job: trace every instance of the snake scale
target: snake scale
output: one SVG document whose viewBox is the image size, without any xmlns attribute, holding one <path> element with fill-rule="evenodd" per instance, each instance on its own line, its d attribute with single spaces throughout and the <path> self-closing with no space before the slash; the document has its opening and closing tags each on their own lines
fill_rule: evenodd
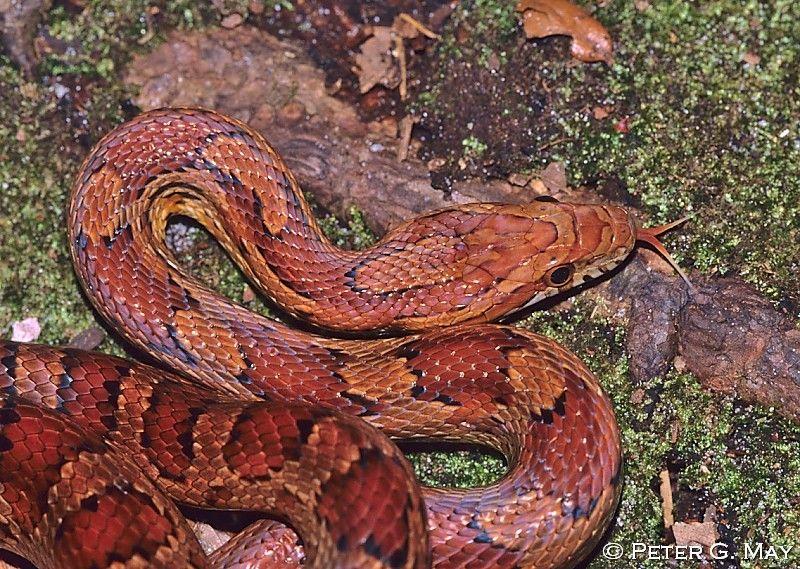
<svg viewBox="0 0 800 569">
<path fill-rule="evenodd" d="M 613 410 L 593 375 L 577 357 L 551 340 L 525 330 L 489 323 L 616 267 L 640 240 L 654 242 L 660 228 L 642 229 L 625 208 L 538 200 L 525 205 L 471 204 L 435 211 L 398 226 L 374 246 L 359 252 L 336 249 L 322 234 L 290 170 L 261 136 L 242 123 L 205 109 L 165 109 L 144 113 L 105 136 L 88 155 L 74 183 L 67 221 L 74 266 L 89 300 L 112 328 L 159 367 L 73 349 L 0 341 L 0 545 L 42 567 L 297 567 L 296 535 L 277 522 L 259 520 L 207 559 L 175 503 L 213 509 L 258 511 L 288 524 L 300 536 L 307 566 L 377 568 L 556 568 L 573 566 L 589 553 L 610 523 L 621 489 L 621 447 Z M 201 284 L 182 269 L 164 240 L 168 220 L 175 215 L 189 215 L 208 229 L 258 288 L 293 317 L 311 324 L 312 334 L 254 313 Z M 392 440 L 472 443 L 500 451 L 509 463 L 508 473 L 491 486 L 471 489 L 419 488 L 409 465 Z"/>
</svg>

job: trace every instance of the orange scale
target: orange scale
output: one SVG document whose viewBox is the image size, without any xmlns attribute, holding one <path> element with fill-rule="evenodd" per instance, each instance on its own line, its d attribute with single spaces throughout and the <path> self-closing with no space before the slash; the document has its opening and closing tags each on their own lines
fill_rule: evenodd
<svg viewBox="0 0 800 569">
<path fill-rule="evenodd" d="M 45 366 L 48 372 L 53 375 L 59 375 L 64 373 L 64 369 L 62 364 L 58 361 L 48 361 Z"/>
<path fill-rule="evenodd" d="M 22 367 L 30 374 L 32 374 L 41 371 L 46 371 L 44 363 L 38 357 L 33 359 L 29 359 L 22 362 Z"/>
<path fill-rule="evenodd" d="M 417 316 L 428 316 L 434 311 L 433 307 L 427 304 L 420 304 L 416 306 L 415 310 L 412 311 L 412 315 Z M 408 296 L 413 297 L 413 293 Z"/>
<path fill-rule="evenodd" d="M 227 455 L 227 463 L 230 468 L 239 472 L 243 475 L 246 475 L 249 471 L 250 464 L 247 456 L 239 451 L 235 454 Z"/>
<path fill-rule="evenodd" d="M 30 379 L 26 378 L 18 380 L 13 384 L 18 392 L 21 393 L 26 394 L 37 390 L 37 384 Z"/>
<path fill-rule="evenodd" d="M 57 449 L 61 443 L 61 434 L 57 430 L 51 429 L 45 429 L 39 437 L 44 447 L 51 450 Z"/>
<path fill-rule="evenodd" d="M 236 442 L 245 449 L 249 449 L 248 452 L 256 452 L 261 445 L 260 440 L 256 431 L 251 429 L 245 430 L 237 429 L 235 432 Z"/>
<path fill-rule="evenodd" d="M 38 435 L 45 431 L 41 419 L 41 414 L 38 413 L 34 416 L 22 416 L 17 424 L 22 431 L 30 435 Z"/>
</svg>

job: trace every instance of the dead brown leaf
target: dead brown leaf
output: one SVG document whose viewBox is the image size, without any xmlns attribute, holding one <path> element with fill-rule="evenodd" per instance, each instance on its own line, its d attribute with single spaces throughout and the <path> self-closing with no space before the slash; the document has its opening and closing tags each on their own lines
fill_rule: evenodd
<svg viewBox="0 0 800 569">
<path fill-rule="evenodd" d="M 244 22 L 244 18 L 241 14 L 237 13 L 232 13 L 222 18 L 220 24 L 223 28 L 230 29 L 235 28 L 239 26 Z"/>
<path fill-rule="evenodd" d="M 373 28 L 373 35 L 362 44 L 359 53 L 354 57 L 357 68 L 355 71 L 359 80 L 359 89 L 362 94 L 366 93 L 380 83 L 391 90 L 399 86 L 400 80 L 400 75 L 398 63 L 392 55 L 392 50 L 395 44 L 392 35 L 392 28 L 380 26 Z"/>
<path fill-rule="evenodd" d="M 532 179 L 532 174 L 512 173 L 508 178 L 509 183 L 515 186 L 523 187 L 527 185 Z"/>
<path fill-rule="evenodd" d="M 567 182 L 565 165 L 561 162 L 551 162 L 540 174 L 540 178 L 551 194 L 565 191 L 567 186 Z"/>
<path fill-rule="evenodd" d="M 571 54 L 577 59 L 584 62 L 592 62 L 603 61 L 609 64 L 613 61 L 613 47 L 610 35 L 603 25 L 587 13 L 583 8 L 565 0 L 520 0 L 516 8 L 522 15 L 524 30 L 527 38 L 541 38 L 556 35 L 566 35 L 572 38 Z"/>
<path fill-rule="evenodd" d="M 677 545 L 682 546 L 688 545 L 694 543 L 710 548 L 719 538 L 716 522 L 710 521 L 699 522 L 693 521 L 691 522 L 675 522 L 672 528 Z"/>
<path fill-rule="evenodd" d="M 761 59 L 759 55 L 751 51 L 747 51 L 742 57 L 742 61 L 749 65 L 754 66 L 759 64 Z"/>
<path fill-rule="evenodd" d="M 609 107 L 600 106 L 596 106 L 592 108 L 592 113 L 595 120 L 602 120 L 608 117 L 613 109 Z"/>
<path fill-rule="evenodd" d="M 92 326 L 81 331 L 71 339 L 67 345 L 69 347 L 88 351 L 96 349 L 102 342 L 105 339 L 106 335 L 102 328 L 96 326 Z"/>
<path fill-rule="evenodd" d="M 614 125 L 614 130 L 621 134 L 627 134 L 630 130 L 630 117 L 625 117 L 617 121 Z"/>
</svg>

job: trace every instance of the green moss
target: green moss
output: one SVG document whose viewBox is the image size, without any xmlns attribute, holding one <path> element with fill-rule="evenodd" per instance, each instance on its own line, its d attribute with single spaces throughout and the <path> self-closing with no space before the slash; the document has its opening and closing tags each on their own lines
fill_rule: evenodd
<svg viewBox="0 0 800 569">
<path fill-rule="evenodd" d="M 563 115 L 564 131 L 571 137 L 552 157 L 565 160 L 576 184 L 615 172 L 631 194 L 639 198 L 657 223 L 692 212 L 696 217 L 671 245 L 679 259 L 707 273 L 739 274 L 775 299 L 800 300 L 800 285 L 796 277 L 800 255 L 800 94 L 797 78 L 800 67 L 800 6 L 795 2 L 741 2 L 719 1 L 694 5 L 683 2 L 657 2 L 641 13 L 624 2 L 611 2 L 599 13 L 617 39 L 616 65 L 600 74 L 605 86 L 598 92 L 604 104 L 616 107 L 615 120 L 589 121 L 584 112 Z M 629 133 L 617 133 L 613 123 L 624 115 L 630 117 Z M 761 59 L 757 65 L 747 64 L 742 57 L 749 51 Z"/>
<path fill-rule="evenodd" d="M 318 216 L 322 230 L 335 245 L 342 248 L 356 250 L 365 248 L 373 244 L 377 239 L 368 227 L 364 218 L 364 214 L 359 208 L 352 206 L 349 210 L 349 219 L 344 223 L 334 216 L 329 214 L 322 216 Z"/>
<path fill-rule="evenodd" d="M 798 66 L 799 8 L 793 2 L 656 2 L 640 13 L 629 2 L 609 1 L 598 13 L 617 39 L 617 62 L 613 67 L 573 65 L 565 58 L 545 65 L 553 111 L 536 130 L 522 132 L 528 147 L 538 149 L 519 168 L 536 169 L 554 159 L 564 160 L 574 183 L 618 178 L 631 197 L 638 198 L 654 221 L 664 221 L 692 211 L 697 217 L 669 243 L 684 262 L 710 273 L 739 273 L 776 299 L 798 300 L 800 169 Z M 658 473 L 667 467 L 677 478 L 677 497 L 690 496 L 702 506 L 715 504 L 733 543 L 799 544 L 800 536 L 800 429 L 767 410 L 707 394 L 692 377 L 675 373 L 635 387 L 630 384 L 623 331 L 590 316 L 591 308 L 580 303 L 568 313 L 536 315 L 523 324 L 564 342 L 588 362 L 610 394 L 618 414 L 626 457 L 625 491 L 611 538 L 629 546 L 633 542 L 662 543 L 661 501 L 657 491 Z M 69 185 L 88 148 L 76 142 L 53 93 L 41 85 L 25 83 L 5 58 L 0 56 L 0 293 L 0 325 L 7 336 L 9 322 L 34 315 L 43 323 L 42 341 L 61 344 L 94 322 L 71 270 L 64 228 L 64 213 Z M 94 0 L 79 18 L 57 6 L 48 17 L 49 30 L 59 41 L 89 47 L 46 57 L 42 68 L 47 74 L 70 73 L 62 80 L 93 82 L 79 103 L 90 116 L 83 138 L 92 141 L 123 119 L 119 102 L 130 96 L 115 81 L 121 67 L 143 37 L 148 48 L 171 26 L 195 27 L 218 21 L 219 17 L 188 1 L 110 3 Z M 486 66 L 495 53 L 500 66 L 516 66 L 518 32 L 512 2 L 484 0 L 461 3 L 441 44 L 442 58 L 471 57 L 489 77 Z M 485 484 L 503 474 L 503 462 L 477 452 L 412 454 L 419 475 L 427 484 L 472 486 Z M 214 243 L 188 252 L 187 261 L 201 278 L 236 300 L 243 299 L 244 279 Z M 346 225 L 327 217 L 321 223 L 336 244 L 357 249 L 374 241 L 359 212 L 353 211 Z M 513 119 L 534 112 L 535 100 L 499 100 L 495 114 Z M 506 155 L 490 135 L 470 133 L 484 148 L 481 159 L 502 164 Z M 422 108 L 438 105 L 448 92 L 435 83 L 416 102 Z M 600 122 L 588 117 L 592 103 L 614 108 L 612 116 Z M 762 58 L 755 67 L 740 62 L 747 50 Z M 453 142 L 458 157 L 465 152 L 463 128 Z M 462 44 L 455 38 L 458 27 L 468 29 L 470 41 Z M 627 134 L 613 127 L 624 116 L 630 117 Z M 591 567 L 621 567 L 597 558 Z M 266 313 L 266 306 L 257 299 L 248 306 Z M 564 47 L 564 40 L 548 40 L 540 45 Z M 101 348 L 120 352 L 110 339 Z M 791 566 L 800 565 L 796 546 Z"/>
<path fill-rule="evenodd" d="M 621 543 L 629 552 L 635 543 L 664 544 L 661 498 L 658 492 L 659 473 L 666 468 L 677 479 L 676 508 L 686 512 L 678 521 L 702 520 L 705 507 L 714 505 L 717 516 L 730 533 L 722 538 L 724 543 L 742 548 L 746 544 L 795 545 L 788 567 L 800 563 L 800 514 L 800 426 L 778 416 L 770 409 L 746 405 L 727 397 L 715 396 L 704 390 L 693 376 L 672 372 L 665 378 L 656 378 L 642 385 L 633 386 L 629 378 L 627 360 L 621 348 L 626 340 L 623 330 L 591 316 L 592 307 L 579 302 L 574 310 L 557 315 L 546 313 L 534 315 L 523 324 L 554 338 L 575 351 L 597 375 L 612 399 L 621 431 L 625 458 L 624 490 L 619 512 L 609 540 Z M 598 557 L 590 567 L 620 567 L 619 562 L 610 562 Z M 643 561 L 629 567 L 663 567 L 663 561 L 648 564 Z M 756 567 L 751 563 L 743 563 L 742 567 Z M 693 568 L 697 564 L 678 565 Z"/>
<path fill-rule="evenodd" d="M 72 85 L 71 94 L 61 100 L 57 90 L 35 83 L 26 83 L 7 58 L 0 56 L 0 178 L 0 324 L 5 335 L 11 322 L 29 316 L 37 316 L 42 326 L 41 342 L 62 343 L 95 322 L 93 314 L 84 301 L 70 264 L 64 221 L 70 183 L 87 151 L 85 140 L 93 141 L 123 120 L 121 104 L 129 95 L 116 81 L 119 63 L 124 63 L 134 49 L 143 49 L 137 42 L 151 29 L 156 32 L 179 23 L 184 14 L 170 11 L 167 6 L 134 0 L 125 3 L 93 1 L 76 17 L 59 4 L 48 13 L 46 24 L 55 41 L 67 46 L 62 52 L 45 55 L 39 69 L 57 85 Z M 122 348 L 109 338 L 100 348 L 121 354 Z M 148 15 L 158 12 L 159 21 L 149 24 Z M 76 104 L 78 98 L 82 114 L 69 114 Z M 69 123 L 84 118 L 81 124 Z"/>
<path fill-rule="evenodd" d="M 88 325 L 92 318 L 80 295 L 70 264 L 63 221 L 67 198 L 67 189 L 79 157 L 71 154 L 65 148 L 73 146 L 69 136 L 60 126 L 55 100 L 40 86 L 24 82 L 6 59 L 0 57 L 0 90 L 4 95 L 0 111 L 0 242 L 0 326 L 8 326 L 11 321 L 31 316 L 39 317 L 43 330 L 42 340 L 50 342 L 64 341 Z"/>
<path fill-rule="evenodd" d="M 478 158 L 484 154 L 488 148 L 486 144 L 482 142 L 475 136 L 470 136 L 463 139 L 462 144 L 466 156 L 474 158 Z"/>
<path fill-rule="evenodd" d="M 413 103 L 417 112 L 434 132 L 432 155 L 448 158 L 453 177 L 459 175 L 462 135 L 471 123 L 476 128 L 470 133 L 489 146 L 482 158 L 492 169 L 463 170 L 463 174 L 491 173 L 495 175 L 541 168 L 553 161 L 564 161 L 572 184 L 614 188 L 614 194 L 641 204 L 652 222 L 661 223 L 694 213 L 693 220 L 667 240 L 681 264 L 709 274 L 739 274 L 798 317 L 800 312 L 800 175 L 800 4 L 787 0 L 769 2 L 721 0 L 698 3 L 658 1 L 639 11 L 631 1 L 604 1 L 594 14 L 608 26 L 616 45 L 614 66 L 575 64 L 569 57 L 567 40 L 560 38 L 519 44 L 521 32 L 495 12 L 513 16 L 513 2 L 484 0 L 460 3 L 439 46 L 437 63 L 426 73 L 425 96 Z M 508 53 L 495 72 L 487 73 L 473 65 L 486 53 Z M 591 109 L 601 106 L 611 111 L 609 118 L 595 120 Z M 459 86 L 473 85 L 467 92 Z"/>
</svg>

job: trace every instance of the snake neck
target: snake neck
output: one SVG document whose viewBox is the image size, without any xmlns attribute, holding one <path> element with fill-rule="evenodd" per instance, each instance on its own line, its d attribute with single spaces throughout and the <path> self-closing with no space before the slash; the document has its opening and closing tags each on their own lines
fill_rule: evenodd
<svg viewBox="0 0 800 569">
<path fill-rule="evenodd" d="M 399 226 L 371 248 L 358 252 L 338 249 L 324 236 L 292 173 L 262 137 L 238 121 L 207 111 L 179 109 L 148 112 L 103 139 L 85 162 L 72 194 L 70 230 L 73 255 L 77 260 L 88 241 L 97 240 L 107 248 L 128 247 L 135 240 L 156 243 L 155 253 L 176 272 L 179 264 L 164 244 L 165 229 L 171 217 L 183 215 L 196 219 L 211 232 L 260 291 L 293 316 L 319 328 L 348 334 L 361 332 L 406 333 L 463 323 L 489 322 L 581 282 L 581 276 L 593 276 L 621 261 L 633 247 L 632 223 L 627 212 L 618 208 L 545 203 L 523 205 L 472 204 L 431 213 Z"/>
</svg>

